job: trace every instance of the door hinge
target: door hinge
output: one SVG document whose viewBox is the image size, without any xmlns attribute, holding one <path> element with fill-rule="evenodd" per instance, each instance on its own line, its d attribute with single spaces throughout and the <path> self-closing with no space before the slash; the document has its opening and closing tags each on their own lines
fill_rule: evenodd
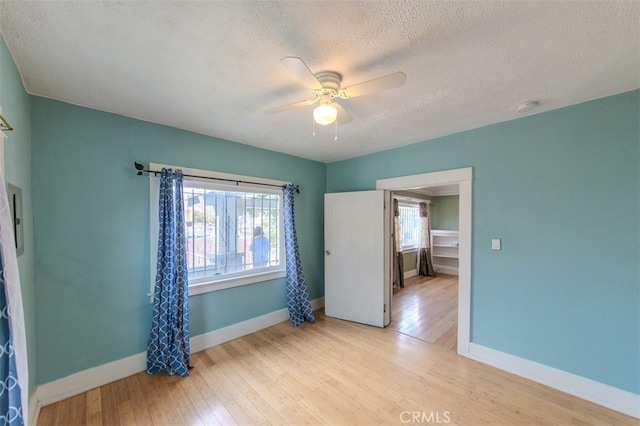
<svg viewBox="0 0 640 426">
<path fill-rule="evenodd" d="M 384 304 L 384 308 L 383 312 L 386 313 L 386 304 Z"/>
</svg>

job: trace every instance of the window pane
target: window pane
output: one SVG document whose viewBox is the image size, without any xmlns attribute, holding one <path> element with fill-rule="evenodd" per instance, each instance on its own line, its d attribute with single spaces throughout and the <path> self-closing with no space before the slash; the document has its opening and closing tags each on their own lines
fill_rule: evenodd
<svg viewBox="0 0 640 426">
<path fill-rule="evenodd" d="M 399 205 L 399 216 L 401 239 L 402 248 L 417 247 L 419 243 L 420 231 L 420 222 L 418 206 L 416 205 Z"/>
<path fill-rule="evenodd" d="M 227 274 L 237 275 L 260 268 L 272 268 L 281 266 L 280 219 L 280 195 L 276 194 L 213 189 L 214 184 L 207 188 L 200 186 L 191 186 L 185 181 L 184 186 L 185 224 L 187 244 L 187 262 L 190 281 L 210 277 L 223 276 Z"/>
</svg>

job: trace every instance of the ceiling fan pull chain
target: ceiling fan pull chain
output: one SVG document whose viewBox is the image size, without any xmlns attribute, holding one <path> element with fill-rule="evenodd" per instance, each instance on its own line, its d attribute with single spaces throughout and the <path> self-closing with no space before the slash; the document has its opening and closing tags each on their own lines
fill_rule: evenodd
<svg viewBox="0 0 640 426">
<path fill-rule="evenodd" d="M 316 133 L 315 135 L 315 120 L 312 115 L 312 134 L 315 138 Z"/>
<path fill-rule="evenodd" d="M 333 123 L 335 123 L 334 132 L 334 139 L 336 142 L 338 138 L 337 133 L 337 120 Z"/>
</svg>

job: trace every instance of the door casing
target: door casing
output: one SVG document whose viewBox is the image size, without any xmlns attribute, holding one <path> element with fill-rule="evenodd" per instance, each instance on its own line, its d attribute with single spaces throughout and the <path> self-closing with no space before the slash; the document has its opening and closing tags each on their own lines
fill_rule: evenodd
<svg viewBox="0 0 640 426">
<path fill-rule="evenodd" d="M 376 180 L 376 189 L 389 191 L 406 190 L 455 184 L 459 185 L 459 265 L 458 288 L 458 335 L 457 350 L 459 354 L 469 353 L 470 346 L 471 312 L 471 286 L 472 224 L 472 191 L 473 167 L 463 168 L 391 178 Z M 387 244 L 388 235 L 382 244 Z"/>
</svg>

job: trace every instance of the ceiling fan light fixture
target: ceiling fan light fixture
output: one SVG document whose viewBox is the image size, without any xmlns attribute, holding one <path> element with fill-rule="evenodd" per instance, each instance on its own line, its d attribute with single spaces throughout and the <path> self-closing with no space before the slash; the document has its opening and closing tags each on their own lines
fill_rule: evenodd
<svg viewBox="0 0 640 426">
<path fill-rule="evenodd" d="M 336 121 L 337 115 L 337 108 L 329 103 L 323 103 L 314 109 L 313 115 L 316 123 L 320 125 L 327 125 L 332 123 Z"/>
</svg>

